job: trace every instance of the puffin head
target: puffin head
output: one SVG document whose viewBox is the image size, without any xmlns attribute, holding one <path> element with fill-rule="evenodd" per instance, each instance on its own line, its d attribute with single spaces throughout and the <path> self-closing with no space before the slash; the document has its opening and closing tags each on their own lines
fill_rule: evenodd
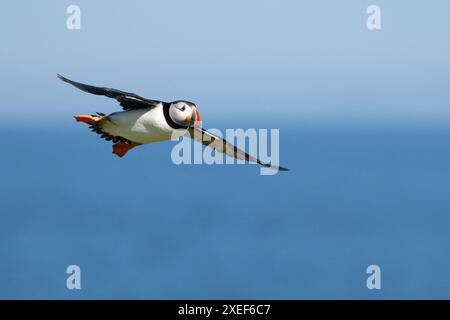
<svg viewBox="0 0 450 320">
<path fill-rule="evenodd" d="M 191 102 L 182 100 L 178 100 L 171 103 L 169 110 L 169 115 L 172 120 L 176 123 L 180 125 L 189 127 L 200 126 L 202 121 L 198 112 L 197 106 Z"/>
</svg>

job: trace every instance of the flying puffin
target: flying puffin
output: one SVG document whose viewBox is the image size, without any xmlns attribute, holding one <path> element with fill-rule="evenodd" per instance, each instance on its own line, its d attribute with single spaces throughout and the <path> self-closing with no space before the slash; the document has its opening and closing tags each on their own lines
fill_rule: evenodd
<svg viewBox="0 0 450 320">
<path fill-rule="evenodd" d="M 285 168 L 264 163 L 232 145 L 222 138 L 207 131 L 201 127 L 202 121 L 195 103 L 183 100 L 169 102 L 147 99 L 135 94 L 105 87 L 99 87 L 72 81 L 58 74 L 58 78 L 70 84 L 83 91 L 96 95 L 103 95 L 118 101 L 122 107 L 123 111 L 112 113 L 108 115 L 101 113 L 94 115 L 77 115 L 73 117 L 78 121 L 88 124 L 90 129 L 105 139 L 113 142 L 113 153 L 120 157 L 124 156 L 129 150 L 139 145 L 162 141 L 167 141 L 185 134 L 207 146 L 234 158 L 256 163 L 266 167 L 282 171 L 289 171 Z"/>
</svg>

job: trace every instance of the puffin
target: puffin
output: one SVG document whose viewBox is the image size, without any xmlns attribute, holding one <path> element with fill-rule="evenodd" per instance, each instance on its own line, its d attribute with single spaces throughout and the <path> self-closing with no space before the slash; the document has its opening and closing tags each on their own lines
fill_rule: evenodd
<svg viewBox="0 0 450 320">
<path fill-rule="evenodd" d="M 106 87 L 100 87 L 73 81 L 57 73 L 59 79 L 87 93 L 109 97 L 118 101 L 123 110 L 109 114 L 97 112 L 93 115 L 74 115 L 75 120 L 87 124 L 92 131 L 100 135 L 104 140 L 113 141 L 112 152 L 119 157 L 124 157 L 128 151 L 138 146 L 163 141 L 169 141 L 185 135 L 200 142 L 204 145 L 231 157 L 280 171 L 288 171 L 289 169 L 263 162 L 231 144 L 221 137 L 206 130 L 202 127 L 202 121 L 196 104 L 186 100 L 179 100 L 168 102 L 144 98 L 136 94 Z"/>
</svg>

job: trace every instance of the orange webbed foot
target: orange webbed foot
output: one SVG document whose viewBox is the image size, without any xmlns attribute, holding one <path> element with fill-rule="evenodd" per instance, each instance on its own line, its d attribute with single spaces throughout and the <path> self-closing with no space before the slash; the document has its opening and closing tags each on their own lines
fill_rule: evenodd
<svg viewBox="0 0 450 320">
<path fill-rule="evenodd" d="M 97 122 L 103 118 L 104 117 L 99 116 L 81 115 L 77 115 L 73 117 L 79 122 L 83 122 L 87 124 L 91 125 Z"/>
<path fill-rule="evenodd" d="M 134 143 L 128 143 L 118 142 L 113 145 L 113 153 L 120 157 L 122 157 L 130 150 L 135 147 L 139 145 L 140 144 Z"/>
</svg>

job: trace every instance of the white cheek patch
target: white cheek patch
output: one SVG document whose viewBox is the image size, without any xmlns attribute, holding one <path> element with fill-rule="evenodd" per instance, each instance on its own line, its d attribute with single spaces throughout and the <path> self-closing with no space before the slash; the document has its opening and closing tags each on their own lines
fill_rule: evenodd
<svg viewBox="0 0 450 320">
<path fill-rule="evenodd" d="M 174 106 L 170 108 L 169 113 L 169 114 L 173 121 L 177 123 L 182 124 L 185 122 L 186 116 L 186 111 L 184 111 L 184 112 L 178 109 Z M 176 105 L 179 107 L 180 107 L 180 105 Z"/>
</svg>

